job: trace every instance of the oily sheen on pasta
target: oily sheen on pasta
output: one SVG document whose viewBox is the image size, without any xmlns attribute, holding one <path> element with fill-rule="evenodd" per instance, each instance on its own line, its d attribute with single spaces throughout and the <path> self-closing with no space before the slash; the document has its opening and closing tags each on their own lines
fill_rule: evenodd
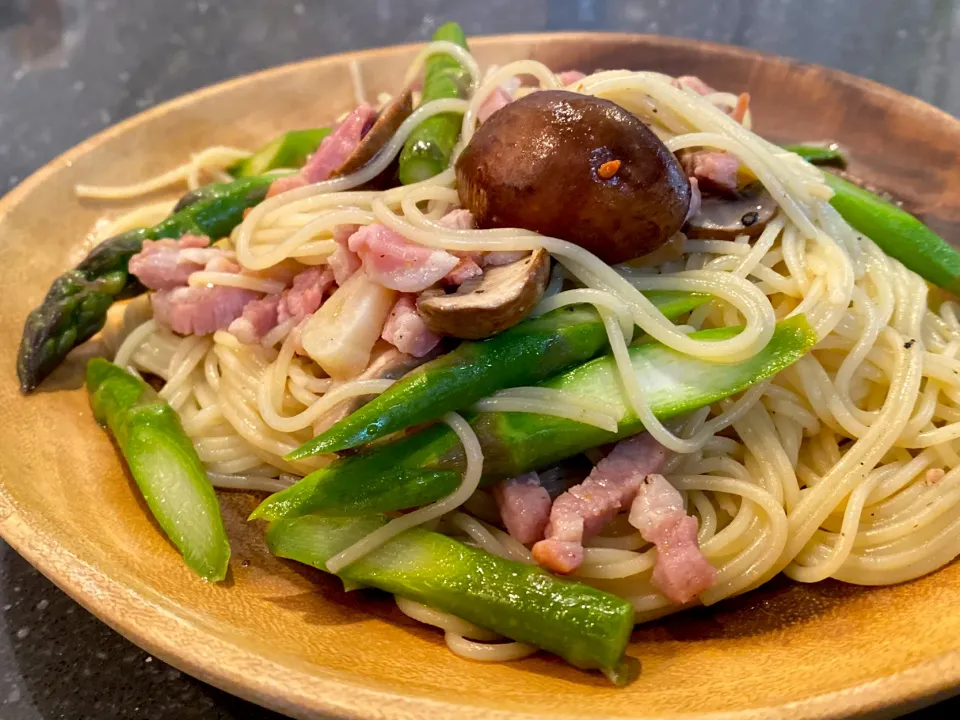
<svg viewBox="0 0 960 720">
<path fill-rule="evenodd" d="M 436 113 L 463 113 L 460 149 L 469 142 L 478 124 L 478 112 L 490 95 L 517 77 L 528 83 L 520 91 L 564 88 L 558 74 L 530 59 L 491 69 L 484 78 L 467 51 L 447 43 L 433 43 L 420 54 L 410 77 L 432 52 L 452 53 L 474 77 L 470 99 L 431 101 L 414 112 L 375 160 L 357 173 L 281 193 L 256 206 L 223 244 L 244 270 L 264 272 L 261 280 L 210 274 L 197 280 L 211 284 L 246 282 L 246 288 L 268 291 L 270 270 L 291 262 L 323 266 L 336 248 L 335 226 L 381 224 L 420 245 L 454 251 L 526 251 L 543 247 L 558 263 L 538 314 L 573 303 L 593 303 L 603 319 L 620 373 L 623 397 L 619 407 L 564 391 L 529 388 L 505 390 L 479 403 L 482 410 L 551 413 L 612 429 L 629 406 L 656 440 L 673 452 L 664 473 L 697 519 L 699 547 L 716 571 L 716 583 L 699 598 L 707 605 L 754 588 L 782 572 L 801 583 L 833 578 L 862 585 L 895 584 L 930 572 L 953 559 L 960 544 L 960 321 L 954 301 L 935 302 L 925 282 L 848 225 L 828 203 L 831 193 L 819 169 L 770 143 L 716 107 L 736 100 L 725 93 L 699 95 L 659 73 L 616 70 L 585 76 L 564 89 L 611 100 L 641 118 L 672 151 L 703 147 L 730 153 L 774 198 L 779 210 L 756 239 L 674 238 L 681 252 L 665 263 L 610 266 L 572 243 L 520 229 L 450 229 L 437 221 L 459 204 L 452 167 L 426 182 L 380 191 L 355 190 L 385 169 L 416 125 Z M 165 380 L 160 394 L 177 410 L 214 483 L 221 488 L 276 491 L 331 460 L 327 455 L 289 462 L 283 457 L 314 437 L 317 420 L 344 400 L 384 392 L 392 380 L 332 380 L 297 350 L 293 325 L 281 323 L 257 345 L 243 344 L 225 330 L 210 336 L 179 337 L 144 315 L 142 303 L 128 305 L 126 334 L 115 363 Z M 804 313 L 820 342 L 793 366 L 739 395 L 664 425 L 653 415 L 628 360 L 626 343 L 639 331 L 687 355 L 722 363 L 750 358 L 768 343 L 778 320 Z M 329 562 L 332 572 L 411 526 L 423 523 L 507 558 L 533 563 L 530 551 L 500 529 L 490 493 L 478 487 L 484 461 L 471 427 L 457 414 L 444 417 L 467 449 L 467 468 L 459 490 L 440 501 L 394 520 Z M 586 543 L 584 561 L 573 577 L 630 600 L 640 622 L 679 610 L 650 583 L 657 552 L 621 515 Z M 398 600 L 401 611 L 443 630 L 453 651 L 479 660 L 507 660 L 532 652 L 525 644 L 497 642 L 492 633 L 407 600 Z M 244 152 L 215 147 L 160 179 L 129 188 L 79 189 L 89 197 L 126 197 L 177 181 L 196 187 L 203 173 L 215 178 Z M 665 318 L 641 290 L 695 291 L 713 296 L 678 326 Z M 743 332 L 716 342 L 689 337 L 692 330 L 743 325 Z M 168 212 L 165 204 L 112 224 L 112 233 Z"/>
</svg>

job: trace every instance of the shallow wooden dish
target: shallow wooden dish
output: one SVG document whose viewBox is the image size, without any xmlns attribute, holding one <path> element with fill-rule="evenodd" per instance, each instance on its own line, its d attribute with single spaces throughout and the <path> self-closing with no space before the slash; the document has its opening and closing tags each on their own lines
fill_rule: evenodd
<svg viewBox="0 0 960 720">
<path fill-rule="evenodd" d="M 599 674 L 585 674 L 545 655 L 506 665 L 474 664 L 449 654 L 439 634 L 402 616 L 387 598 L 341 591 L 337 580 L 269 556 L 261 540 L 262 528 L 243 521 L 257 498 L 228 492 L 220 495 L 234 550 L 227 584 L 207 586 L 190 574 L 151 520 L 105 435 L 92 420 L 84 391 L 78 390 L 83 361 L 98 348 L 86 347 L 29 399 L 18 394 L 13 370 L 23 317 L 36 305 L 104 207 L 77 202 L 71 191 L 75 182 L 114 184 L 150 176 L 206 145 L 224 143 L 252 147 L 283 129 L 325 123 L 354 104 L 347 64 L 357 60 L 369 93 L 396 88 L 416 48 L 408 46 L 308 61 L 233 80 L 157 107 L 87 141 L 54 161 L 0 201 L 0 281 L 5 289 L 0 331 L 3 342 L 0 381 L 0 534 L 32 563 L 97 616 L 150 652 L 181 669 L 238 695 L 299 717 L 428 718 L 822 718 L 903 711 L 960 691 L 960 613 L 951 611 L 960 579 L 960 563 L 911 584 L 871 590 L 831 582 L 803 587 L 780 581 L 740 599 L 639 628 L 630 652 L 644 662 L 643 676 L 627 690 L 614 690 Z M 846 74 L 724 46 L 636 35 L 557 34 L 482 38 L 472 44 L 483 65 L 532 56 L 558 69 L 649 68 L 676 74 L 696 73 L 720 88 L 751 91 L 757 129 L 775 139 L 837 139 L 852 150 L 857 174 L 896 193 L 946 237 L 960 237 L 960 122 L 920 101 Z"/>
</svg>

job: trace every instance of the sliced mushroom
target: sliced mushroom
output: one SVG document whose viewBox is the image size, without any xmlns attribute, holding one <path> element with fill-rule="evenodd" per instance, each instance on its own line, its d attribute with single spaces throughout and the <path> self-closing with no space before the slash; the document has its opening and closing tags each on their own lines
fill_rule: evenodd
<svg viewBox="0 0 960 720">
<path fill-rule="evenodd" d="M 332 178 L 356 172 L 372 160 L 386 145 L 413 110 L 412 99 L 412 91 L 408 88 L 394 98 L 382 109 L 373 125 L 363 137 L 360 143 L 342 165 L 331 173 Z M 397 159 L 381 173 L 361 187 L 367 189 L 381 189 L 396 185 Z"/>
<path fill-rule="evenodd" d="M 758 183 L 753 183 L 735 196 L 704 195 L 699 212 L 689 219 L 685 231 L 688 237 L 693 238 L 732 240 L 741 235 L 746 235 L 752 238 L 759 236 L 772 218 L 778 207 L 773 197 Z"/>
<path fill-rule="evenodd" d="M 443 352 L 443 348 L 439 346 L 422 357 L 417 357 L 401 352 L 391 345 L 381 340 L 373 348 L 371 361 L 367 368 L 355 378 L 344 382 L 352 382 L 356 380 L 388 379 L 396 380 Z M 376 395 L 367 395 L 352 398 L 342 401 L 322 415 L 314 422 L 313 429 L 316 434 L 320 434 L 370 401 Z M 334 384 L 334 388 L 343 383 L 339 382 Z"/>
<path fill-rule="evenodd" d="M 512 326 L 525 318 L 542 297 L 548 281 L 550 265 L 549 256 L 543 249 L 538 249 L 523 259 L 507 265 L 487 268 L 481 276 L 468 280 L 452 294 L 447 294 L 441 288 L 432 288 L 422 292 L 417 301 L 417 309 L 428 328 L 439 334 L 468 339 L 479 339 L 492 336 Z"/>
</svg>

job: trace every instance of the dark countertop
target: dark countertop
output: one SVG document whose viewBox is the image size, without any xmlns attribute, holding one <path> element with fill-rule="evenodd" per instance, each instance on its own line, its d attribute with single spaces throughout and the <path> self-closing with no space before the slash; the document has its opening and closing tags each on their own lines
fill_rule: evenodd
<svg viewBox="0 0 960 720">
<path fill-rule="evenodd" d="M 61 152 L 101 129 L 155 104 L 200 87 L 277 64 L 356 49 L 425 40 L 440 21 L 457 18 L 470 34 L 579 29 L 614 30 L 668 34 L 742 45 L 834 67 L 883 82 L 960 116 L 960 0 L 722 0 L 710 3 L 693 0 L 356 0 L 348 2 L 297 0 L 0 0 L 0 193 L 12 187 Z M 0 719 L 17 720 L 163 718 L 279 718 L 190 678 L 135 647 L 81 609 L 0 540 Z M 960 702 L 937 707 L 946 716 L 960 714 Z"/>
</svg>

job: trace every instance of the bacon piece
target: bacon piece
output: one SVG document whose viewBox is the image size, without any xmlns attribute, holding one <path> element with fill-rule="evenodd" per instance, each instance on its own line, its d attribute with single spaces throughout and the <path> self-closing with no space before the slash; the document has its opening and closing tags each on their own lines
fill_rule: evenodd
<svg viewBox="0 0 960 720">
<path fill-rule="evenodd" d="M 500 85 L 495 90 L 488 95 L 477 111 L 477 118 L 479 123 L 482 124 L 497 111 L 504 107 L 513 101 L 512 95 Z"/>
<path fill-rule="evenodd" d="M 328 259 L 328 265 L 333 272 L 335 280 L 338 285 L 343 285 L 349 278 L 361 265 L 360 257 L 349 249 L 348 242 L 350 237 L 359 230 L 360 226 L 352 224 L 335 225 L 333 238 L 337 244 L 337 248 Z"/>
<path fill-rule="evenodd" d="M 519 78 L 515 77 L 511 77 L 506 80 L 487 96 L 477 111 L 477 120 L 481 124 L 497 111 L 514 100 L 516 91 L 520 88 Z M 484 79 L 487 78 L 500 67 L 495 65 L 489 68 Z"/>
<path fill-rule="evenodd" d="M 444 282 L 449 285 L 458 286 L 472 278 L 481 276 L 483 271 L 480 265 L 470 257 L 465 257 L 460 259 L 456 267 L 444 277 Z"/>
<path fill-rule="evenodd" d="M 461 261 L 457 257 L 442 250 L 435 250 L 412 242 L 381 224 L 372 224 L 361 228 L 349 238 L 348 248 L 359 255 L 366 273 L 371 279 L 385 287 L 403 292 L 419 292 L 433 285 L 449 273 Z"/>
<path fill-rule="evenodd" d="M 167 290 L 186 284 L 190 274 L 203 269 L 210 261 L 223 256 L 222 250 L 208 247 L 211 241 L 208 237 L 188 234 L 179 239 L 144 240 L 141 251 L 130 258 L 128 265 L 130 273 L 137 277 L 143 285 L 154 290 Z"/>
<path fill-rule="evenodd" d="M 240 316 L 247 304 L 261 297 L 261 293 L 239 288 L 223 286 L 186 287 L 190 274 L 203 270 L 210 272 L 238 273 L 241 267 L 217 248 L 208 248 L 209 238 L 187 235 L 178 241 L 166 240 L 151 243 L 145 242 L 143 251 L 130 260 L 131 272 L 142 272 L 141 282 L 156 290 L 150 298 L 157 323 L 168 326 L 177 333 L 205 335 L 227 327 Z"/>
<path fill-rule="evenodd" d="M 301 173 L 297 173 L 291 175 L 280 177 L 272 182 L 265 197 L 269 198 L 286 192 L 292 190 L 304 187 L 309 184 Z"/>
<path fill-rule="evenodd" d="M 461 260 L 457 265 L 444 279 L 447 284 L 454 285 L 462 285 L 466 280 L 483 275 L 482 265 L 484 253 L 480 251 L 449 251 Z M 438 220 L 439 225 L 453 229 L 475 229 L 475 223 L 472 213 L 465 209 L 456 209 L 449 212 Z"/>
<path fill-rule="evenodd" d="M 189 334 L 204 335 L 226 328 L 239 317 L 247 304 L 261 297 L 260 293 L 240 288 L 225 286 L 204 286 L 200 287 L 178 287 L 154 292 L 151 297 L 154 316 L 158 323 L 168 326 L 176 332 L 185 335 Z"/>
<path fill-rule="evenodd" d="M 566 86 L 568 86 L 586 77 L 586 74 L 577 70 L 568 70 L 557 73 L 557 77 L 560 83 Z"/>
<path fill-rule="evenodd" d="M 329 178 L 331 174 L 345 162 L 359 145 L 364 135 L 370 128 L 375 120 L 376 113 L 370 104 L 362 103 L 343 120 L 332 133 L 323 140 L 317 150 L 307 161 L 303 168 L 296 174 L 279 178 L 271 184 L 266 197 L 270 197 L 292 189 L 323 181 Z"/>
<path fill-rule="evenodd" d="M 468 209 L 459 208 L 450 211 L 438 220 L 437 223 L 444 227 L 458 230 L 475 229 L 475 220 L 472 214 Z"/>
<path fill-rule="evenodd" d="M 272 329 L 278 324 L 278 309 L 281 299 L 281 294 L 272 294 L 259 299 L 251 301 L 243 308 L 241 316 L 231 322 L 227 329 L 242 343 L 251 344 L 257 343 Z"/>
<path fill-rule="evenodd" d="M 544 531 L 549 521 L 552 501 L 548 491 L 541 485 L 537 472 L 531 472 L 517 477 L 499 482 L 494 488 L 493 492 L 504 524 L 509 534 L 524 545 L 528 545 L 543 538 Z"/>
<path fill-rule="evenodd" d="M 279 324 L 293 318 L 297 324 L 320 308 L 325 294 L 334 284 L 333 271 L 320 267 L 311 267 L 296 274 L 292 279 L 292 286 L 284 290 L 282 294 L 272 294 L 249 303 L 243 310 L 242 316 L 233 321 L 227 329 L 243 343 L 251 344 L 259 342 L 267 333 Z"/>
<path fill-rule="evenodd" d="M 698 544 L 696 519 L 686 514 L 680 493 L 660 474 L 649 474 L 644 479 L 630 508 L 629 523 L 638 529 L 645 540 L 656 545 L 657 555 L 652 577 L 653 585 L 673 602 L 680 604 L 689 602 L 716 583 L 716 572 L 702 553 Z"/>
<path fill-rule="evenodd" d="M 707 84 L 697 76 L 686 75 L 678 77 L 673 81 L 673 85 L 681 89 L 689 89 L 700 95 L 708 95 L 717 92 L 716 90 Z"/>
<path fill-rule="evenodd" d="M 442 338 L 428 329 L 416 309 L 415 295 L 404 294 L 397 300 L 384 325 L 381 337 L 401 352 L 418 358 L 426 355 L 432 351 Z"/>
<path fill-rule="evenodd" d="M 610 454 L 599 462 L 584 482 L 570 489 L 554 501 L 544 539 L 534 545 L 532 549 L 534 558 L 541 564 L 556 572 L 569 574 L 583 562 L 583 539 L 595 534 L 620 511 L 626 509 L 633 500 L 643 480 L 647 475 L 661 471 L 667 457 L 667 450 L 647 433 L 620 441 Z"/>
<path fill-rule="evenodd" d="M 283 296 L 278 308 L 278 321 L 282 323 L 292 318 L 298 323 L 304 318 L 312 314 L 318 310 L 322 303 L 324 296 L 334 285 L 334 274 L 332 270 L 319 267 L 312 267 L 299 273 L 293 278 L 292 286 L 283 292 Z"/>
<path fill-rule="evenodd" d="M 681 152 L 679 157 L 681 164 L 688 176 L 695 177 L 698 181 L 701 192 L 711 192 L 725 194 L 735 193 L 738 187 L 737 176 L 740 163 L 736 157 L 725 152 L 707 151 L 695 151 L 691 152 Z"/>
</svg>

